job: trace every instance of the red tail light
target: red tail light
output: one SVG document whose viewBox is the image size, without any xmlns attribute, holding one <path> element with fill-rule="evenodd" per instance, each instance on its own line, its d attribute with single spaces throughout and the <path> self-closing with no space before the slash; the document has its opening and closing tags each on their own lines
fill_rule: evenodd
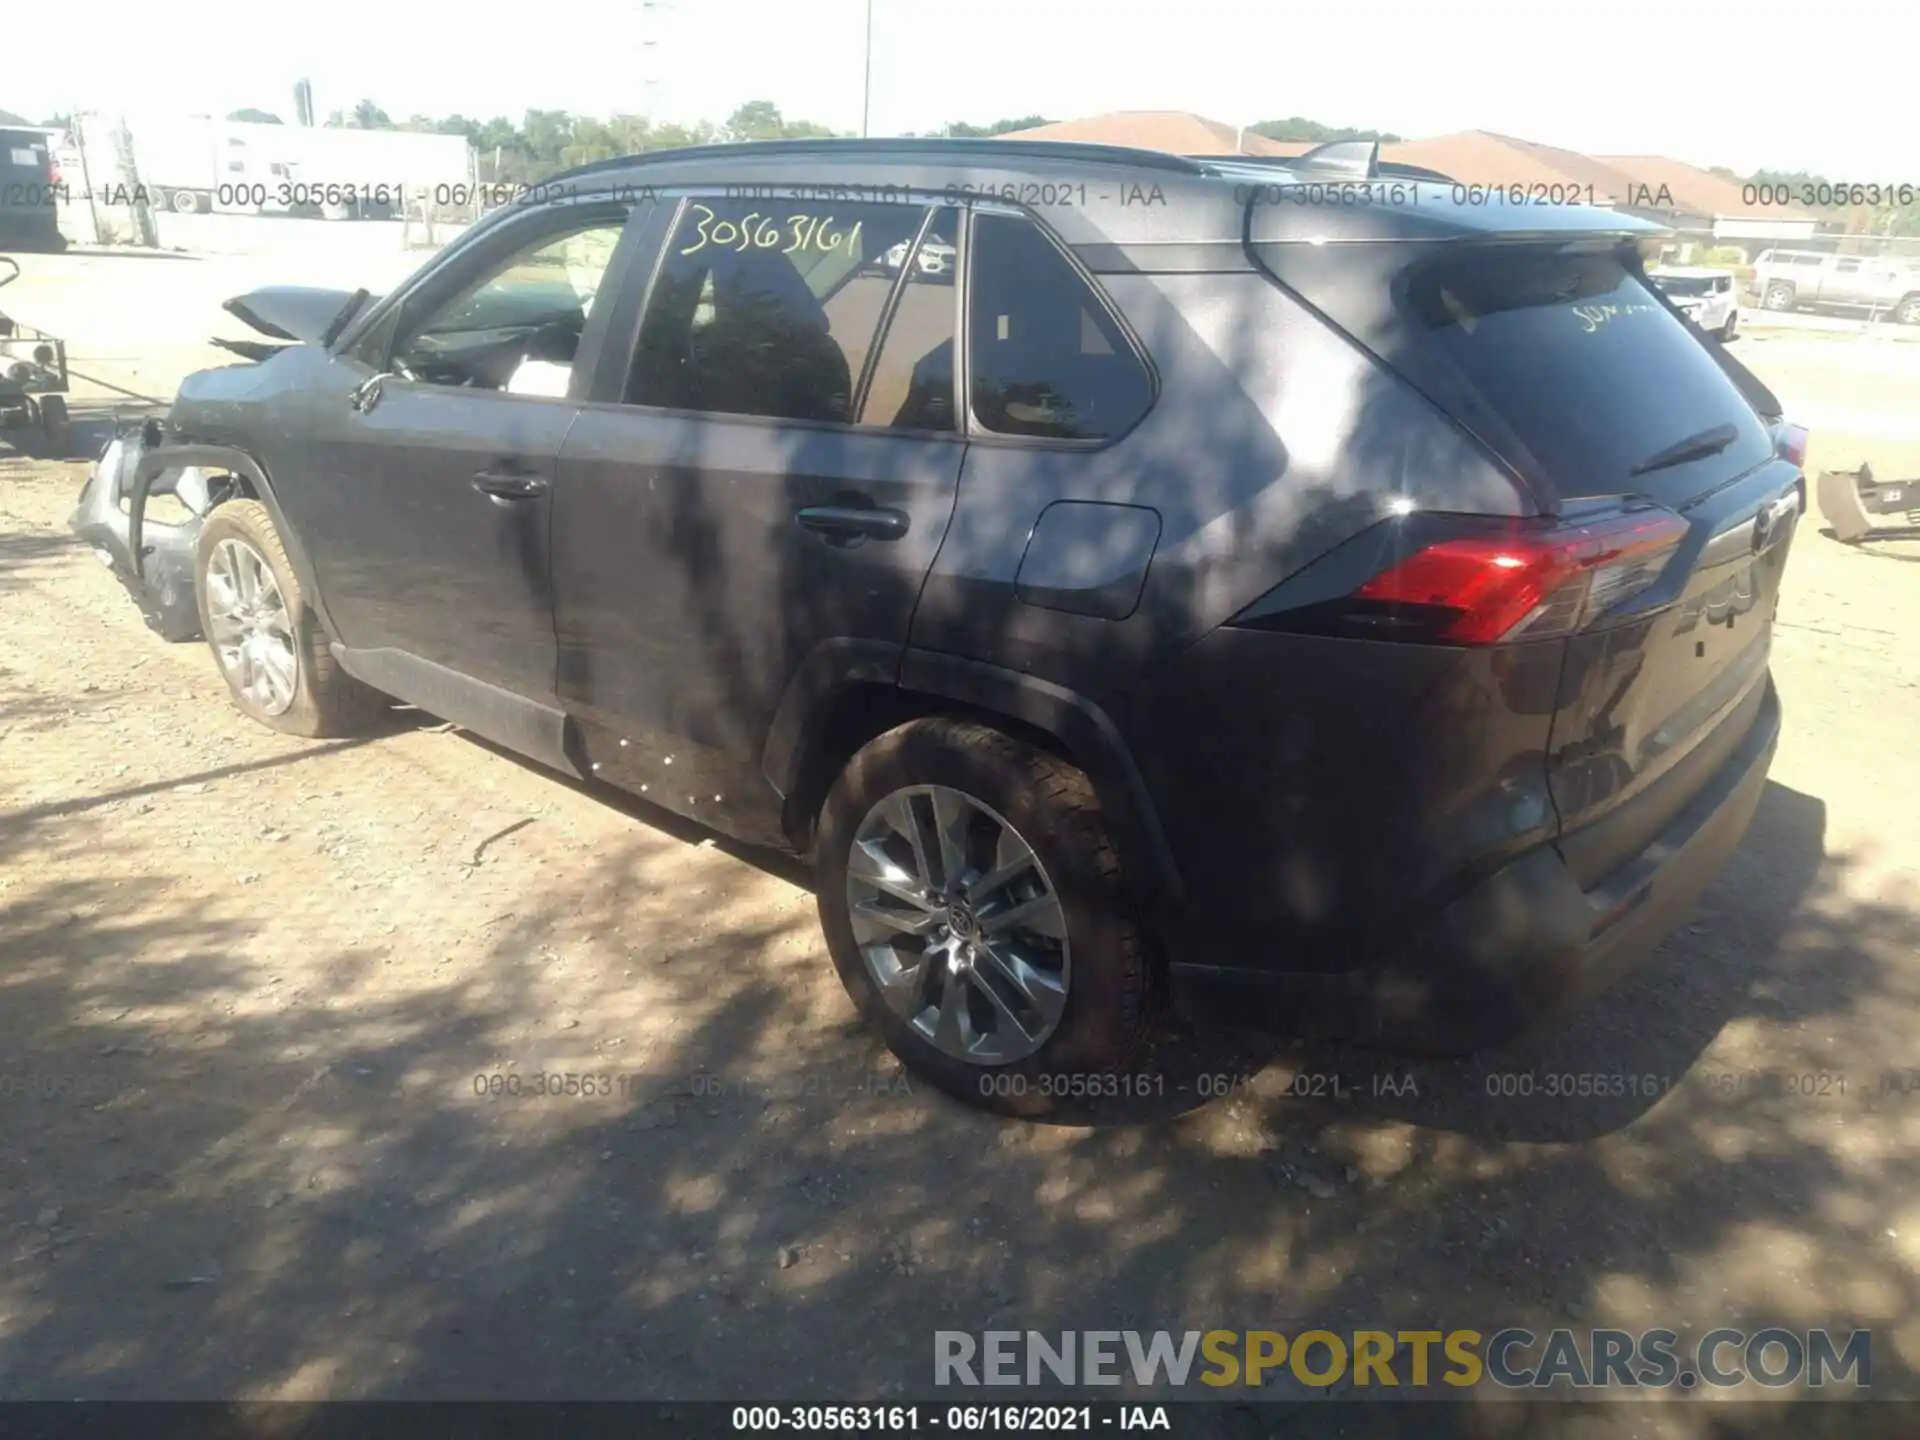
<svg viewBox="0 0 1920 1440">
<path fill-rule="evenodd" d="M 1687 521 L 1669 511 L 1638 511 L 1596 522 L 1567 524 L 1549 530 L 1441 540 L 1419 550 L 1361 585 L 1354 598 L 1395 608 L 1407 607 L 1431 620 L 1422 637 L 1443 643 L 1480 644 L 1570 634 L 1655 582 L 1689 529 Z"/>
<path fill-rule="evenodd" d="M 1807 427 L 1783 421 L 1775 427 L 1775 442 L 1778 455 L 1803 469 L 1808 449 L 1809 433 Z"/>
</svg>

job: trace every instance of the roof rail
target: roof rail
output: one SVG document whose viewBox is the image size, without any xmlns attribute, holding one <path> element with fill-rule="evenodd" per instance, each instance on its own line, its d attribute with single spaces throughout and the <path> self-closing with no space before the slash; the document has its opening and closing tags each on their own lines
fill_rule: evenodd
<svg viewBox="0 0 1920 1440">
<path fill-rule="evenodd" d="M 770 158 L 832 158 L 862 156 L 913 158 L 979 157 L 1006 160 L 1042 158 L 1128 166 L 1187 174 L 1206 173 L 1198 160 L 1162 151 L 1087 142 L 1005 139 L 998 137 L 912 137 L 869 139 L 816 138 L 741 142 L 672 148 L 595 161 L 552 175 L 542 184 L 574 179 L 610 171 L 676 161 L 759 156 Z"/>
</svg>

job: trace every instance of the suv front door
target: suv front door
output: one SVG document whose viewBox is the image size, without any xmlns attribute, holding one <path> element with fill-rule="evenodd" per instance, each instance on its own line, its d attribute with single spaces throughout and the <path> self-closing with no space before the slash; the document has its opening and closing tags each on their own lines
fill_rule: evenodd
<svg viewBox="0 0 1920 1440">
<path fill-rule="evenodd" d="M 349 649 L 386 652 L 370 661 L 385 687 L 421 704 L 408 685 L 425 685 L 429 696 L 458 683 L 428 666 L 551 702 L 555 661 L 549 547 L 552 479 L 560 448 L 580 409 L 573 390 L 583 387 L 606 323 L 594 295 L 619 272 L 613 264 L 632 206 L 579 200 L 536 208 L 498 225 L 473 251 L 425 274 L 399 305 L 328 369 L 325 382 L 289 398 L 290 416 L 278 465 L 295 473 L 279 493 L 290 522 L 308 550 L 337 636 Z"/>
<path fill-rule="evenodd" d="M 746 837 L 778 842 L 781 795 L 763 763 L 776 730 L 791 750 L 828 690 L 848 679 L 894 682 L 918 595 L 950 521 L 965 446 L 953 378 L 958 315 L 954 266 L 918 264 L 916 244 L 946 258 L 959 239 L 956 210 L 925 203 L 742 201 L 702 191 L 660 204 L 639 253 L 660 256 L 651 284 L 623 301 L 609 335 L 593 394 L 560 454 L 553 525 L 560 702 L 574 717 L 597 776 Z"/>
</svg>

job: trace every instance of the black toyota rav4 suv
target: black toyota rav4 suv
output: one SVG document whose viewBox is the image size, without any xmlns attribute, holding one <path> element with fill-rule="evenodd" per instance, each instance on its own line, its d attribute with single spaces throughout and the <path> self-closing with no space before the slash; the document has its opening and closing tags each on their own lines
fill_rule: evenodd
<svg viewBox="0 0 1920 1440">
<path fill-rule="evenodd" d="M 242 709 L 298 735 L 342 734 L 397 698 L 572 775 L 632 792 L 735 837 L 812 855 L 827 946 L 858 1007 L 908 1065 L 968 1099 L 1020 1090 L 981 1077 L 1112 1073 L 1131 1064 L 1159 998 L 1290 1029 L 1439 1052 L 1496 1042 L 1610 980 L 1677 922 L 1738 841 L 1759 799 L 1780 721 L 1768 667 L 1771 621 L 1803 494 L 1804 436 L 1753 376 L 1676 312 L 1642 269 L 1651 228 L 1603 209 L 1489 203 L 1343 147 L 1281 166 L 1015 141 L 837 141 L 710 147 L 605 163 L 563 175 L 477 225 L 390 296 L 273 289 L 229 304 L 273 343 L 235 342 L 253 362 L 190 376 L 165 422 L 119 440 L 91 478 L 74 523 L 121 572 L 157 629 L 205 634 Z M 173 490 L 193 518 L 165 527 L 144 518 L 147 489 Z"/>
</svg>

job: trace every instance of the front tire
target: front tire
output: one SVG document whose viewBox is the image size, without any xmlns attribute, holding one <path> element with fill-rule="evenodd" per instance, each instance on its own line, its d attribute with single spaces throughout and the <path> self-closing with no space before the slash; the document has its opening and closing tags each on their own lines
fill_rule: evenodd
<svg viewBox="0 0 1920 1440">
<path fill-rule="evenodd" d="M 1894 309 L 1894 318 L 1897 323 L 1909 325 L 1920 325 L 1920 295 L 1912 295 L 1903 298 Z"/>
<path fill-rule="evenodd" d="M 331 653 L 324 630 L 306 599 L 267 509 L 255 500 L 240 499 L 218 506 L 207 519 L 197 543 L 195 576 L 202 632 L 239 708 L 252 718 L 283 733 L 319 738 L 353 734 L 367 727 L 384 707 L 386 699 L 341 669 Z"/>
<path fill-rule="evenodd" d="M 1086 1094 L 1086 1077 L 1126 1070 L 1142 1049 L 1150 1019 L 1152 994 L 1146 939 L 1129 912 L 1115 853 L 1091 785 L 1075 767 L 980 724 L 935 717 L 907 723 L 875 739 L 852 759 L 826 799 L 815 847 L 819 914 L 836 970 L 859 1010 L 906 1066 L 952 1096 L 999 1113 L 1034 1117 L 1057 1109 L 1069 1093 Z"/>
<path fill-rule="evenodd" d="M 1719 337 L 1723 344 L 1731 341 L 1736 337 L 1737 323 L 1737 312 L 1730 312 L 1719 332 Z"/>
<path fill-rule="evenodd" d="M 1764 292 L 1762 303 L 1764 308 L 1770 311 L 1781 312 L 1793 310 L 1795 302 L 1795 290 L 1790 284 L 1776 283 L 1768 286 Z"/>
</svg>

